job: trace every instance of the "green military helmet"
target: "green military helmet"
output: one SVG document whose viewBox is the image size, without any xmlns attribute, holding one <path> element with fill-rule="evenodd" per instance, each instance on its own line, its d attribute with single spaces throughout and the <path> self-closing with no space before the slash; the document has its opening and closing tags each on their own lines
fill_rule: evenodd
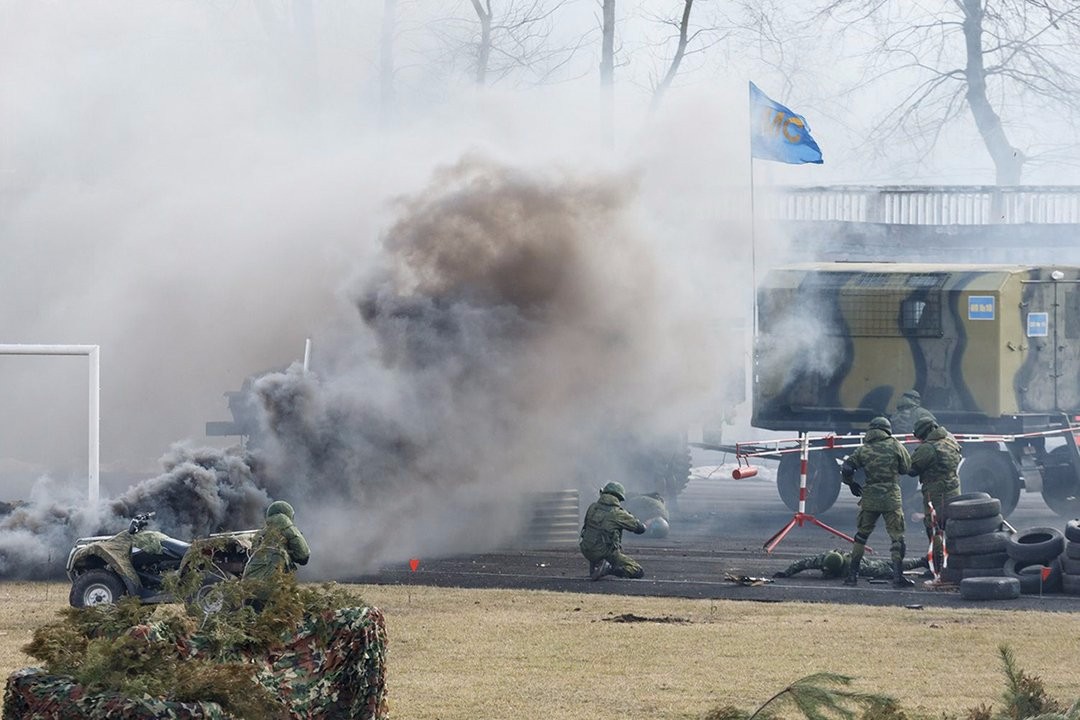
<svg viewBox="0 0 1080 720">
<path fill-rule="evenodd" d="M 916 437 L 923 439 L 927 437 L 933 429 L 934 429 L 938 426 L 935 420 L 932 417 L 922 416 L 914 423 L 913 432 Z"/>
<path fill-rule="evenodd" d="M 837 577 L 841 575 L 843 571 L 844 559 L 842 553 L 835 550 L 826 554 L 822 564 L 822 570 L 824 575 L 830 577 Z"/>
<path fill-rule="evenodd" d="M 288 502 L 279 500 L 271 503 L 267 508 L 266 515 L 268 518 L 273 515 L 279 514 L 283 514 L 292 520 L 294 517 L 294 509 Z"/>
<path fill-rule="evenodd" d="M 892 430 L 891 422 L 885 416 L 879 416 L 872 419 L 869 424 L 869 428 L 883 430 L 891 434 Z"/>
<path fill-rule="evenodd" d="M 625 501 L 626 497 L 626 492 L 624 487 L 621 483 L 614 481 L 607 483 L 601 491 L 602 494 L 610 494 L 616 496 L 621 501 Z"/>
<path fill-rule="evenodd" d="M 921 404 L 921 394 L 916 390 L 913 389 L 906 391 L 902 394 L 902 398 L 905 398 L 917 404 Z"/>
</svg>

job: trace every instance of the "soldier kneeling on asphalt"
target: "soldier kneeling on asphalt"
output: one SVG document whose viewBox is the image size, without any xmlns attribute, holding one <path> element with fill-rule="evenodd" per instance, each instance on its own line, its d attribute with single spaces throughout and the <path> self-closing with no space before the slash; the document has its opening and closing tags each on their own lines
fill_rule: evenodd
<svg viewBox="0 0 1080 720">
<path fill-rule="evenodd" d="M 628 578 L 641 578 L 644 574 L 643 568 L 631 558 L 621 552 L 622 531 L 628 530 L 638 534 L 645 533 L 645 525 L 619 504 L 626 499 L 626 491 L 620 482 L 609 482 L 600 492 L 600 499 L 590 505 L 586 512 L 579 544 L 580 551 L 590 563 L 589 574 L 591 580 L 597 580 L 607 574 Z"/>
<path fill-rule="evenodd" d="M 845 552 L 834 550 L 794 561 L 786 569 L 773 574 L 774 579 L 791 577 L 805 570 L 820 570 L 825 578 L 838 578 L 848 576 L 851 564 L 851 552 Z M 892 579 L 895 573 L 892 561 L 882 558 L 873 558 L 863 557 L 858 570 L 859 577 L 875 579 Z M 902 560 L 902 571 L 929 567 L 927 557 L 920 556 Z"/>
</svg>

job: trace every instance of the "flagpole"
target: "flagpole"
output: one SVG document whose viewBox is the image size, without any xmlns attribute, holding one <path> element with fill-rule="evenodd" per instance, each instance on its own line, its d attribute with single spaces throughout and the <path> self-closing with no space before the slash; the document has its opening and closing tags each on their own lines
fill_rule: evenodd
<svg viewBox="0 0 1080 720">
<path fill-rule="evenodd" d="M 752 311 L 752 339 L 756 338 L 758 325 L 757 310 L 757 287 L 758 283 L 756 267 L 756 219 L 754 169 L 753 151 L 751 147 L 750 158 L 750 197 L 751 231 L 751 271 Z"/>
</svg>

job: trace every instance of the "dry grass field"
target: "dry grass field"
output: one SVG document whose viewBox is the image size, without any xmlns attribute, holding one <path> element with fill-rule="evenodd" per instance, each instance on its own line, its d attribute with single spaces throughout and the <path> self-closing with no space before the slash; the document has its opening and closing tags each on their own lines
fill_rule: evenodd
<svg viewBox="0 0 1080 720">
<path fill-rule="evenodd" d="M 845 605 L 759 603 L 500 590 L 464 590 L 400 586 L 359 586 L 363 598 L 385 611 L 390 639 L 388 682 L 393 717 L 401 720 L 535 718 L 578 720 L 627 717 L 657 719 L 698 718 L 720 703 L 750 710 L 792 681 L 813 672 L 830 671 L 855 676 L 853 689 L 894 695 L 908 711 L 939 718 L 943 712 L 957 714 L 982 703 L 997 705 L 1004 686 L 997 646 L 1009 642 L 1023 671 L 1042 677 L 1051 695 L 1070 702 L 1080 696 L 1080 615 L 996 610 L 990 605 L 970 610 L 915 610 Z M 0 583 L 0 664 L 5 674 L 32 662 L 19 651 L 36 627 L 51 620 L 68 599 L 66 583 Z M 629 613 L 647 621 L 616 622 Z"/>
</svg>

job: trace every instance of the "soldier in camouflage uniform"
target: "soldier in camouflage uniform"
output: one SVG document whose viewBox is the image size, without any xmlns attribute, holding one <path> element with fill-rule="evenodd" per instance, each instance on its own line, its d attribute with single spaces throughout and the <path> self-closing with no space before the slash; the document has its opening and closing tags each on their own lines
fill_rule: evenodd
<svg viewBox="0 0 1080 720">
<path fill-rule="evenodd" d="M 306 565 L 310 556 L 310 549 L 303 535 L 293 522 L 294 510 L 288 502 L 278 500 L 271 503 L 267 508 L 265 525 L 253 538 L 251 555 L 243 571 L 243 579 L 269 580 L 278 572 L 294 572 L 298 565 Z"/>
<path fill-rule="evenodd" d="M 793 576 L 805 570 L 820 570 L 825 578 L 846 577 L 850 569 L 851 553 L 834 550 L 794 561 L 785 569 L 774 574 L 773 578 L 784 578 Z M 860 563 L 859 576 L 876 579 L 891 579 L 894 575 L 894 566 L 890 560 L 864 557 Z M 921 556 L 902 560 L 902 570 L 905 571 L 928 566 L 926 558 Z"/>
<path fill-rule="evenodd" d="M 933 543 L 933 554 L 936 568 L 940 569 L 942 558 L 942 534 L 934 531 L 941 529 L 944 520 L 942 512 L 946 499 L 960 495 L 960 485 L 957 470 L 961 460 L 961 449 L 955 438 L 931 417 L 923 417 L 916 421 L 913 434 L 922 442 L 913 454 L 908 475 L 919 478 L 924 507 L 924 524 L 928 538 Z M 938 525 L 936 528 L 930 510 L 931 502 L 936 512 Z"/>
<path fill-rule="evenodd" d="M 623 529 L 639 534 L 645 533 L 645 525 L 619 504 L 626 499 L 626 491 L 620 482 L 610 482 L 601 490 L 599 499 L 590 505 L 586 512 L 579 544 L 580 551 L 590 563 L 590 579 L 597 580 L 609 573 L 619 577 L 640 578 L 645 574 L 643 568 L 631 558 L 621 552 L 621 542 Z"/>
<path fill-rule="evenodd" d="M 670 516 L 663 497 L 656 492 L 639 495 L 633 495 L 627 498 L 624 506 L 626 510 L 643 522 L 646 527 L 646 537 L 653 537 L 662 538 L 668 535 L 670 527 Z"/>
<path fill-rule="evenodd" d="M 892 437 L 890 421 L 884 417 L 875 417 L 870 423 L 861 446 L 843 460 L 841 468 L 842 480 L 856 497 L 860 497 L 856 531 L 848 575 L 844 581 L 846 585 L 856 585 L 865 549 L 865 545 L 876 524 L 878 517 L 884 517 L 886 529 L 891 539 L 891 555 L 893 567 L 893 586 L 898 587 L 912 586 L 913 582 L 903 576 L 902 569 L 905 552 L 904 523 L 899 477 L 910 470 L 910 457 L 904 446 Z M 865 471 L 866 479 L 865 485 L 861 486 L 854 482 L 854 473 L 859 467 Z"/>
<path fill-rule="evenodd" d="M 913 433 L 915 425 L 921 418 L 928 418 L 936 421 L 935 415 L 921 405 L 921 394 L 916 390 L 912 389 L 903 393 L 896 406 L 897 410 L 890 418 L 892 432 L 900 435 L 904 435 Z"/>
</svg>

